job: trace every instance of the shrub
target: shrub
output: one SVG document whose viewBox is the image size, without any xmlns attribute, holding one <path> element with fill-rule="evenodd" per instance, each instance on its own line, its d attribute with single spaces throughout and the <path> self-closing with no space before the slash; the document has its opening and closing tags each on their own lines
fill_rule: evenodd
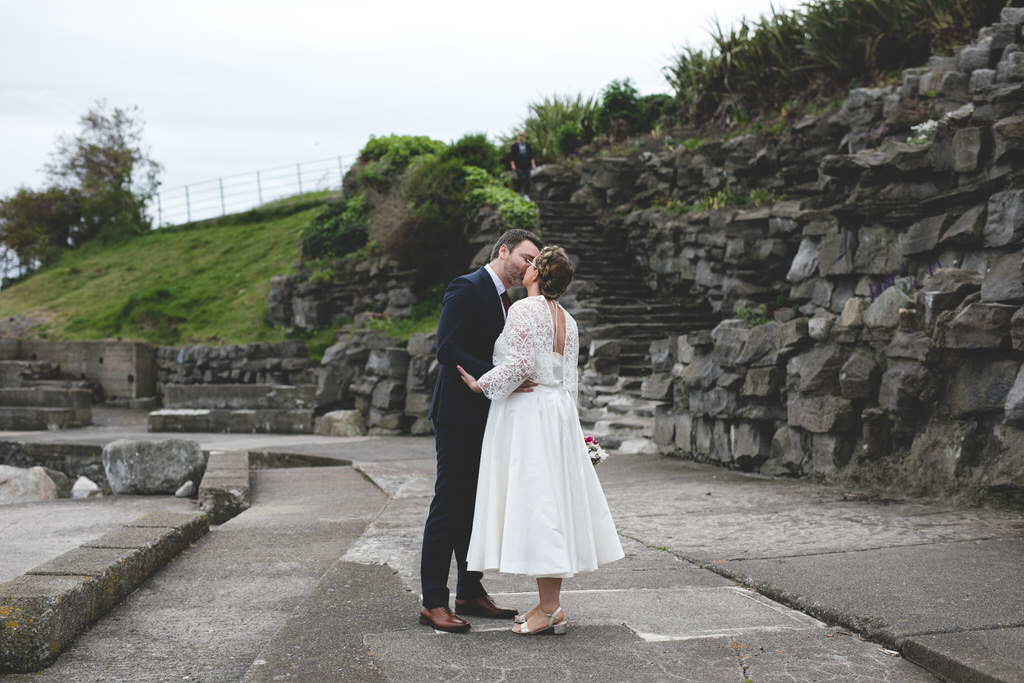
<svg viewBox="0 0 1024 683">
<path fill-rule="evenodd" d="M 670 95 L 656 94 L 641 97 L 629 78 L 622 81 L 614 80 L 602 91 L 602 105 L 597 117 L 598 132 L 621 138 L 631 134 L 646 132 L 651 129 L 663 118 L 672 114 L 675 108 L 674 100 Z"/>
<path fill-rule="evenodd" d="M 522 198 L 504 183 L 476 168 L 466 168 L 467 206 L 471 208 L 487 205 L 494 206 L 498 214 L 508 228 L 535 229 L 539 218 L 539 209 L 536 204 Z"/>
<path fill-rule="evenodd" d="M 366 187 L 386 188 L 395 182 L 406 170 L 413 159 L 426 155 L 439 154 L 445 151 L 447 146 L 442 142 L 423 136 L 410 136 L 390 135 L 383 137 L 372 136 L 362 150 L 352 170 L 359 186 Z"/>
<path fill-rule="evenodd" d="M 567 157 L 575 153 L 583 145 L 583 130 L 577 122 L 570 121 L 563 124 L 555 131 L 555 137 L 556 147 L 560 156 Z"/>
<path fill-rule="evenodd" d="M 491 174 L 497 174 L 503 169 L 502 156 L 502 151 L 488 140 L 485 134 L 467 134 L 446 148 L 440 155 L 442 160 L 457 159 L 464 165 L 477 167 Z"/>
<path fill-rule="evenodd" d="M 399 261 L 403 266 L 416 268 L 420 283 L 439 281 L 460 272 L 467 258 L 463 227 L 465 208 L 465 168 L 458 159 L 443 159 L 433 155 L 425 155 L 411 163 L 395 198 L 400 200 L 402 211 L 396 213 L 394 221 L 377 221 L 377 240 L 384 252 Z"/>
<path fill-rule="evenodd" d="M 369 209 L 366 193 L 360 193 L 348 199 L 343 199 L 328 206 L 314 217 L 309 226 L 301 232 L 302 253 L 310 258 L 341 257 L 364 246 L 368 239 Z"/>
</svg>

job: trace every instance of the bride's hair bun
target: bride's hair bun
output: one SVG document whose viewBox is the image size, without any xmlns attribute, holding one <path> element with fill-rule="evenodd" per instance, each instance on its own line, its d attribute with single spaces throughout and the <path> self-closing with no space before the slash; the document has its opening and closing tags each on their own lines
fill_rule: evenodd
<svg viewBox="0 0 1024 683">
<path fill-rule="evenodd" d="M 564 250 L 560 246 L 550 245 L 543 248 L 533 262 L 538 271 L 538 282 L 542 295 L 549 299 L 556 300 L 565 292 L 572 281 L 574 274 L 574 269 Z"/>
</svg>

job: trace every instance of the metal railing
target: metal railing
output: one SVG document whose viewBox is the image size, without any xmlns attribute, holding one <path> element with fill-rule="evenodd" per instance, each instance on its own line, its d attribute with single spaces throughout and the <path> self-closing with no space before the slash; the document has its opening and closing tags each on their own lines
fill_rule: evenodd
<svg viewBox="0 0 1024 683">
<path fill-rule="evenodd" d="M 161 191 L 154 198 L 149 210 L 155 213 L 155 225 L 159 227 L 193 222 L 244 211 L 287 197 L 297 197 L 301 200 L 304 194 L 340 188 L 347 167 L 344 159 L 353 159 L 355 154 L 305 162 L 190 184 Z"/>
</svg>

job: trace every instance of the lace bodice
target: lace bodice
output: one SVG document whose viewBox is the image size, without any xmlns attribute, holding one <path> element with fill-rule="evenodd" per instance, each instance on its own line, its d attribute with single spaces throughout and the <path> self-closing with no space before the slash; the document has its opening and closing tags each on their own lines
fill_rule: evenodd
<svg viewBox="0 0 1024 683">
<path fill-rule="evenodd" d="M 562 354 L 554 351 L 555 328 L 550 306 L 544 296 L 533 296 L 516 302 L 510 309 L 504 330 L 495 342 L 493 357 L 494 368 L 477 379 L 487 399 L 498 400 L 505 398 L 527 379 L 542 385 L 556 386 L 561 384 L 575 401 L 577 397 L 579 344 L 578 327 L 570 314 L 565 311 L 565 340 Z"/>
</svg>

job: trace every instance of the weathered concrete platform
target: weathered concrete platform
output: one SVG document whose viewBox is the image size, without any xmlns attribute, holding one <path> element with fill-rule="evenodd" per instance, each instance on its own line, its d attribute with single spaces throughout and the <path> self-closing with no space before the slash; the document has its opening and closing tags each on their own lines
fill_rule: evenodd
<svg viewBox="0 0 1024 683">
<path fill-rule="evenodd" d="M 615 454 L 598 471 L 628 557 L 605 568 L 566 581 L 562 599 L 572 627 L 566 639 L 512 638 L 508 623 L 474 618 L 468 635 L 439 634 L 417 624 L 419 543 L 433 488 L 434 456 L 432 439 L 196 434 L 205 451 L 248 452 L 252 479 L 250 507 L 208 533 L 83 634 L 45 671 L 7 676 L 4 683 L 32 683 L 94 679 L 140 683 L 171 680 L 491 680 L 534 675 L 563 680 L 622 679 L 625 671 L 630 681 L 866 680 L 896 683 L 1024 680 L 1024 516 L 1018 511 L 959 508 L 944 502 L 859 494 L 807 482 L 746 475 L 666 458 Z M 524 610 L 532 605 L 534 585 L 524 577 L 487 576 L 484 583 L 499 602 Z M 139 438 L 140 425 L 18 436 L 27 441 Z M 354 467 L 258 469 L 285 454 L 300 464 L 353 461 Z M 5 539 L 22 531 L 5 528 Z"/>
</svg>

